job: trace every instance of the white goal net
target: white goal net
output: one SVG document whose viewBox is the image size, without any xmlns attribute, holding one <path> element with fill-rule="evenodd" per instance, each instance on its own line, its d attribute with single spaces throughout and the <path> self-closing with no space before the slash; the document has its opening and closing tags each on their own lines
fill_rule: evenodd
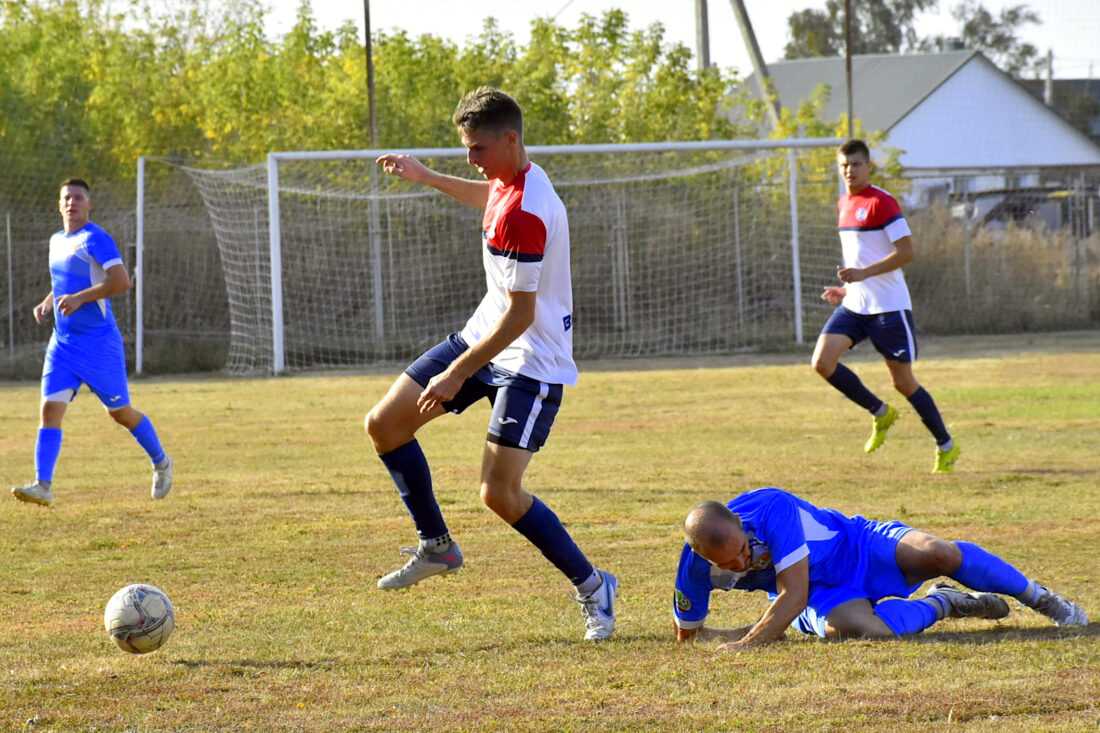
<svg viewBox="0 0 1100 733">
<path fill-rule="evenodd" d="M 462 325 L 484 293 L 479 230 L 481 212 L 465 208 L 445 196 L 377 173 L 374 151 L 272 154 L 267 165 L 227 171 L 200 170 L 149 162 L 143 212 L 146 289 L 145 348 L 155 352 L 158 334 L 184 331 L 198 322 L 223 324 L 226 369 L 235 373 L 350 367 L 410 359 Z M 709 354 L 794 343 L 814 334 L 830 310 L 817 298 L 821 285 L 830 280 L 839 257 L 833 204 L 838 191 L 832 156 L 836 139 L 529 148 L 530 157 L 546 169 L 568 210 L 571 237 L 576 357 L 581 359 L 679 354 Z M 461 149 L 415 151 L 428 166 L 457 175 L 472 176 Z M 185 279 L 194 284 L 186 303 L 152 307 L 157 280 Z"/>
</svg>

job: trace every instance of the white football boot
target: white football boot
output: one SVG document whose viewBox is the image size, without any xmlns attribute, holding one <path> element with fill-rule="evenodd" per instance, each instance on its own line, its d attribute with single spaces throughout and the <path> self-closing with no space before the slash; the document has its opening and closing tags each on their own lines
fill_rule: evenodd
<svg viewBox="0 0 1100 733">
<path fill-rule="evenodd" d="M 164 499 L 172 489 L 173 481 L 173 459 L 167 455 L 161 467 L 154 466 L 151 491 L 151 495 L 154 500 Z"/>
<path fill-rule="evenodd" d="M 580 605 L 585 621 L 586 632 L 585 639 L 592 641 L 604 640 L 610 638 L 614 630 L 615 622 L 615 603 L 618 582 L 615 576 L 607 571 L 597 570 L 603 581 L 598 589 L 587 595 L 575 597 L 576 602 Z"/>
</svg>

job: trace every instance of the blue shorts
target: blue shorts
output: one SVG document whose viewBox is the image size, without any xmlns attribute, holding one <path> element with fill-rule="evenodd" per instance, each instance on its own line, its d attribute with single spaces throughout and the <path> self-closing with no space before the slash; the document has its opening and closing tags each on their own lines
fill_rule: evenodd
<svg viewBox="0 0 1100 733">
<path fill-rule="evenodd" d="M 899 362 L 916 362 L 918 353 L 915 324 L 910 310 L 898 311 L 866 315 L 856 313 L 838 305 L 822 329 L 821 334 L 840 334 L 849 337 L 853 343 L 853 347 L 868 337 L 880 354 L 886 359 Z"/>
<path fill-rule="evenodd" d="M 69 402 L 75 398 L 81 386 L 86 384 L 108 410 L 115 410 L 130 405 L 125 357 L 121 336 L 116 332 L 81 340 L 59 341 L 55 335 L 51 337 L 44 361 L 41 382 L 41 393 L 43 398 L 65 396 Z"/>
<path fill-rule="evenodd" d="M 487 441 L 501 445 L 537 452 L 546 441 L 562 400 L 563 386 L 559 384 L 549 384 L 501 369 L 491 363 L 483 367 L 463 384 L 455 398 L 441 404 L 445 410 L 457 414 L 481 399 L 488 399 L 493 407 L 488 428 Z M 406 374 L 422 387 L 426 387 L 431 378 L 441 373 L 469 347 L 458 333 L 454 333 L 419 357 L 405 370 Z"/>
<path fill-rule="evenodd" d="M 825 637 L 827 615 L 841 604 L 857 599 L 866 599 L 872 604 L 886 597 L 907 597 L 918 589 L 921 583 L 909 584 L 896 563 L 897 543 L 913 528 L 898 521 L 878 522 L 856 516 L 851 519 L 863 525 L 854 536 L 854 545 L 859 554 L 855 571 L 849 583 L 840 586 L 811 583 L 807 607 L 791 625 L 799 631 Z"/>
</svg>

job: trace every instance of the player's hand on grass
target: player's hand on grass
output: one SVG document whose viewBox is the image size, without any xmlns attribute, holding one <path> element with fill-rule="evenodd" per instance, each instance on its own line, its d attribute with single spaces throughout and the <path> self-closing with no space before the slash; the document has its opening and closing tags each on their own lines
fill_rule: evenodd
<svg viewBox="0 0 1100 733">
<path fill-rule="evenodd" d="M 832 305 L 839 305 L 847 293 L 844 287 L 832 286 L 826 286 L 821 294 L 821 298 Z"/>
<path fill-rule="evenodd" d="M 866 279 L 867 275 L 863 268 L 848 268 L 837 266 L 837 277 L 841 282 L 849 283 L 858 282 Z"/>
<path fill-rule="evenodd" d="M 424 183 L 430 175 L 430 170 L 414 157 L 402 154 L 385 154 L 377 157 L 376 162 L 386 174 L 394 175 L 414 183 Z"/>
<path fill-rule="evenodd" d="M 70 294 L 63 296 L 57 300 L 57 306 L 58 310 L 62 315 L 69 316 L 85 303 L 84 299 L 78 294 Z"/>
<path fill-rule="evenodd" d="M 448 369 L 432 378 L 417 399 L 417 404 L 421 414 L 426 413 L 445 402 L 452 400 L 457 394 L 465 379 Z"/>
</svg>

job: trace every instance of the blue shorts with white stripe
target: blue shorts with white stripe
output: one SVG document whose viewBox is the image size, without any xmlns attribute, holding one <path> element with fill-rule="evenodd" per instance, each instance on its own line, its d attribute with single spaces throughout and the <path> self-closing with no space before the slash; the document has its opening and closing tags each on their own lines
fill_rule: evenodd
<svg viewBox="0 0 1100 733">
<path fill-rule="evenodd" d="M 458 414 L 482 399 L 488 399 L 493 407 L 488 428 L 487 440 L 500 445 L 536 452 L 543 446 L 548 437 L 563 398 L 563 385 L 549 384 L 501 369 L 490 363 L 465 382 L 454 399 L 441 404 L 445 410 Z M 419 357 L 405 370 L 406 374 L 422 387 L 426 387 L 431 378 L 441 373 L 469 347 L 458 334 L 454 333 Z"/>
<path fill-rule="evenodd" d="M 916 362 L 918 351 L 914 322 L 911 310 L 886 312 L 877 314 L 862 314 L 856 313 L 842 306 L 838 306 L 822 328 L 821 334 L 839 334 L 847 336 L 853 341 L 853 347 L 865 339 L 869 339 L 878 352 L 886 359 L 899 362 Z"/>
</svg>

